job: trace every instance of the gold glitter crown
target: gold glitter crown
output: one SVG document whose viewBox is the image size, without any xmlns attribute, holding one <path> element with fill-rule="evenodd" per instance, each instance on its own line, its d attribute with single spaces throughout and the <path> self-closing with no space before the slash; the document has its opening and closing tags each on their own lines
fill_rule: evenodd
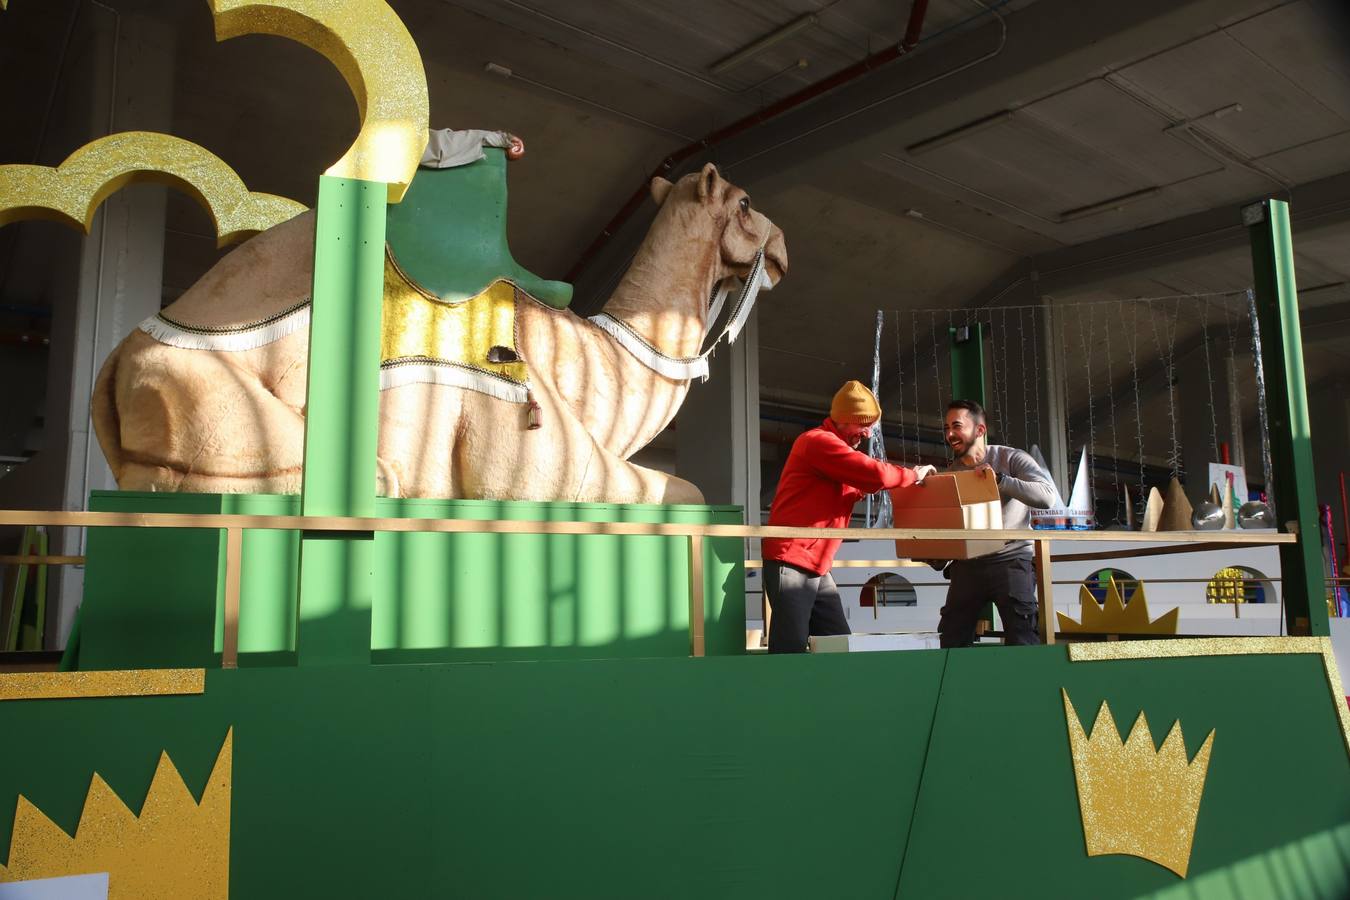
<svg viewBox="0 0 1350 900">
<path fill-rule="evenodd" d="M 1175 722 L 1160 750 L 1156 750 L 1144 712 L 1140 712 L 1126 741 L 1122 742 L 1107 703 L 1103 702 L 1088 738 L 1066 691 L 1062 691 L 1088 855 L 1124 854 L 1137 856 L 1162 865 L 1184 878 L 1187 872 L 1196 822 L 1214 737 L 1213 729 L 1193 759 L 1188 763 L 1180 721 Z"/>
<path fill-rule="evenodd" d="M 1057 613 L 1060 633 L 1146 634 L 1176 634 L 1179 611 L 1176 607 L 1155 620 L 1150 622 L 1143 582 L 1139 582 L 1127 606 L 1123 599 L 1123 592 L 1113 576 L 1108 582 L 1105 600 L 1100 606 L 1086 585 L 1080 587 L 1081 623 L 1061 613 Z"/>
<path fill-rule="evenodd" d="M 200 803 L 196 802 L 166 752 L 162 753 L 139 816 L 133 813 L 96 772 L 93 777 L 74 837 L 70 836 L 21 794 L 18 800 L 7 866 L 0 864 L 0 883 L 109 872 L 109 900 L 145 900 L 152 897 L 179 900 L 224 900 L 228 895 L 230 813 L 232 770 L 232 728 L 225 738 Z"/>
</svg>

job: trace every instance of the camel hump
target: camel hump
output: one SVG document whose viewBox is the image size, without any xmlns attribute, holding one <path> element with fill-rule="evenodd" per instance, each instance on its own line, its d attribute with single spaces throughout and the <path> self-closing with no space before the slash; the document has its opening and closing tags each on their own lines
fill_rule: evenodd
<svg viewBox="0 0 1350 900">
<path fill-rule="evenodd" d="M 194 328 L 211 329 L 234 328 L 267 320 L 309 300 L 312 288 L 315 218 L 311 210 L 251 238 L 226 255 L 177 300 L 163 310 L 161 315 L 176 323 Z"/>
</svg>

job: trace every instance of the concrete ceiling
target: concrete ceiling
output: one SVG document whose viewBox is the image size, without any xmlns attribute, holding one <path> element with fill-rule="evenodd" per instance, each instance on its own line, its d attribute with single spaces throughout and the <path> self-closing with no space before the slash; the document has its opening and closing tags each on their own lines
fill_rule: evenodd
<svg viewBox="0 0 1350 900">
<path fill-rule="evenodd" d="M 786 231 L 792 265 L 788 278 L 763 301 L 760 332 L 762 393 L 767 402 L 819 408 L 843 378 L 870 375 L 874 311 L 1078 301 L 1243 289 L 1251 278 L 1237 209 L 1253 199 L 1274 194 L 1293 203 L 1299 283 L 1341 315 L 1350 275 L 1350 46 L 1329 2 L 1318 0 L 1013 0 L 932 0 L 916 52 L 693 155 L 674 174 L 711 158 L 754 194 L 755 204 Z M 685 145 L 895 43 L 904 31 L 910 5 L 867 0 L 624 0 L 598 5 L 547 0 L 392 0 L 426 59 L 434 127 L 501 127 L 525 137 L 528 156 L 511 168 L 510 234 L 516 258 L 544 277 L 562 278 L 660 160 Z M 342 153 L 357 131 L 357 110 L 336 70 L 312 52 L 277 38 L 247 37 L 216 44 L 205 2 L 109 0 L 108 6 L 161 19 L 174 41 L 172 131 L 221 155 L 253 188 L 314 202 L 318 174 Z M 0 98 L 0 162 L 56 162 L 73 149 L 41 141 L 49 115 L 80 115 L 80 92 L 60 83 L 58 62 L 76 8 L 78 31 L 102 14 L 86 0 L 14 0 L 0 18 L 0 81 L 27 85 Z M 165 299 L 176 297 L 218 258 L 204 213 L 177 195 L 169 202 Z M 580 269 L 578 303 L 593 307 L 650 219 L 646 208 Z M 0 230 L 0 292 L 5 303 L 25 303 L 37 291 L 14 250 L 23 227 Z M 1309 343 L 1307 363 L 1313 382 L 1345 372 L 1350 341 L 1342 331 Z M 815 19 L 761 53 L 718 73 L 710 69 L 740 49 L 811 12 Z M 902 370 L 907 357 L 886 342 L 884 373 Z M 1086 378 L 1073 378 L 1069 408 L 1085 405 Z M 1112 335 L 1104 330 L 1087 356 L 1106 361 Z M 1150 338 L 1141 365 L 1158 367 Z M 511 78 L 484 71 L 488 62 L 512 71 Z"/>
</svg>

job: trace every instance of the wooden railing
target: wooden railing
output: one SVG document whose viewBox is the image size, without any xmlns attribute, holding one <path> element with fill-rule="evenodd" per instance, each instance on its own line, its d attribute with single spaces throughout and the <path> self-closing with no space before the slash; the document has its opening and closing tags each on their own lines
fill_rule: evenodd
<svg viewBox="0 0 1350 900">
<path fill-rule="evenodd" d="M 911 529 L 801 528 L 776 526 L 603 522 L 197 514 L 26 511 L 0 510 L 0 526 L 183 528 L 223 530 L 226 536 L 226 557 L 222 667 L 237 667 L 242 538 L 245 529 L 320 532 L 485 533 L 510 534 L 613 535 L 685 537 L 689 544 L 689 609 L 690 655 L 704 656 L 703 538 L 834 538 L 860 540 L 979 540 L 1033 541 L 1040 610 L 1040 634 L 1045 643 L 1055 643 L 1051 562 L 1094 560 L 1166 553 L 1197 552 L 1241 546 L 1265 546 L 1296 542 L 1295 534 L 1224 532 L 1155 532 Z M 1176 546 L 1092 552 L 1051 557 L 1050 541 L 1171 544 Z M 78 557 L 51 557 L 51 561 L 70 562 Z M 847 562 L 889 564 L 891 560 Z"/>
</svg>

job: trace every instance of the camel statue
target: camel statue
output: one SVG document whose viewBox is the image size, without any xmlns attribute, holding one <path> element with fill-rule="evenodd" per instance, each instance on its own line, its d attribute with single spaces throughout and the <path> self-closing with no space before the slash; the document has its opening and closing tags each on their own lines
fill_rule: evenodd
<svg viewBox="0 0 1350 900">
<path fill-rule="evenodd" d="M 467 301 L 442 296 L 410 277 L 391 250 L 386 262 L 377 489 L 382 496 L 641 503 L 701 503 L 702 493 L 688 482 L 627 461 L 670 423 L 684 400 L 709 328 L 711 298 L 734 277 L 773 286 L 788 268 L 783 234 L 710 164 L 675 183 L 656 177 L 650 193 L 661 209 L 639 250 L 600 315 L 588 320 L 534 298 L 522 278 L 499 279 Z M 122 490 L 298 494 L 301 484 L 314 235 L 313 212 L 258 234 L 222 260 L 183 296 L 136 330 L 113 351 L 99 374 L 92 405 L 96 435 Z"/>
</svg>

